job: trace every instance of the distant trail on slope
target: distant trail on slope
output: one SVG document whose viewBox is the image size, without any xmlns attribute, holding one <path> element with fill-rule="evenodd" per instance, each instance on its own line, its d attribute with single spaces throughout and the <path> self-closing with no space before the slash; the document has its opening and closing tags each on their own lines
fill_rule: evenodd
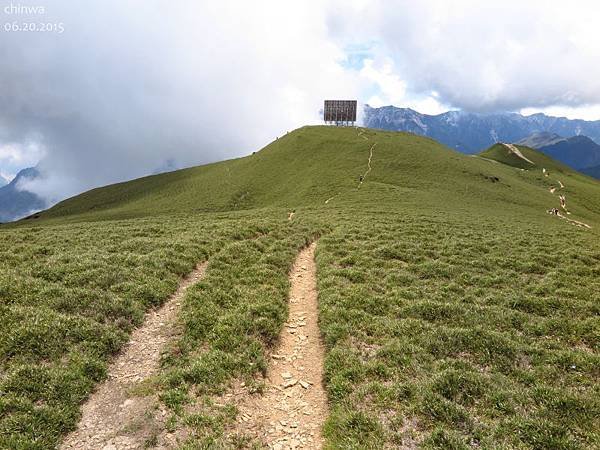
<svg viewBox="0 0 600 450">
<path fill-rule="evenodd" d="M 556 208 L 552 208 L 548 212 L 559 217 L 576 226 L 591 229 L 591 226 L 583 222 L 568 218 L 563 214 Z M 566 214 L 572 214 L 567 210 L 566 203 L 566 196 L 563 194 L 558 194 L 560 205 Z M 559 184 L 559 189 L 564 189 L 564 184 L 560 180 L 556 180 Z M 550 191 L 553 195 L 556 192 L 557 188 L 551 185 Z M 542 172 L 545 176 L 549 176 L 545 168 L 543 167 Z"/>
<path fill-rule="evenodd" d="M 130 340 L 109 367 L 107 380 L 99 386 L 82 407 L 82 417 L 76 430 L 68 435 L 60 446 L 62 450 L 70 449 L 85 450 L 115 450 L 144 448 L 145 441 L 150 438 L 158 425 L 163 425 L 156 417 L 161 411 L 155 409 L 157 402 L 157 396 L 137 397 L 131 394 L 131 390 L 157 373 L 161 352 L 173 334 L 173 328 L 186 290 L 203 277 L 207 266 L 206 262 L 198 265 L 194 271 L 182 280 L 176 292 L 158 309 L 147 313 L 143 325 L 133 331 Z"/>
<path fill-rule="evenodd" d="M 378 143 L 373 143 L 373 144 L 370 149 L 370 153 L 369 155 L 367 167 L 367 171 L 363 174 L 359 182 L 358 189 L 362 185 L 367 176 L 370 172 L 372 168 L 371 166 L 371 162 L 373 154 L 373 150 L 377 144 Z"/>
<path fill-rule="evenodd" d="M 360 188 L 364 180 L 371 170 L 371 163 L 373 155 L 373 150 L 377 143 L 375 143 L 371 146 L 367 166 L 367 170 L 360 178 L 357 188 Z M 363 128 L 357 127 L 358 133 L 357 135 L 366 141 L 369 141 L 369 137 L 365 136 L 365 131 Z M 325 200 L 325 204 L 329 204 L 330 201 L 339 196 L 342 193 L 340 192 Z"/>
<path fill-rule="evenodd" d="M 323 377 L 324 346 L 321 341 L 320 332 L 318 325 L 318 300 L 316 284 L 316 265 L 314 259 L 316 242 L 300 252 L 290 273 L 289 316 L 279 337 L 279 344 L 271 356 L 266 378 L 266 386 L 263 395 L 253 395 L 248 393 L 245 386 L 238 386 L 234 391 L 225 395 L 225 400 L 234 401 L 239 411 L 240 420 L 231 431 L 237 435 L 246 435 L 264 444 L 259 448 L 282 449 L 293 449 L 300 448 L 321 449 L 323 444 L 321 430 L 328 411 L 327 397 L 322 383 Z"/>
<path fill-rule="evenodd" d="M 494 163 L 498 164 L 498 161 L 491 159 L 483 157 L 479 155 L 475 155 L 476 154 L 472 155 L 468 155 L 471 157 L 477 158 L 488 161 Z"/>
<path fill-rule="evenodd" d="M 574 225 L 589 229 L 593 228 L 591 226 L 583 222 L 577 221 L 578 220 L 571 219 L 563 215 L 562 213 L 558 212 L 556 215 L 561 218 Z"/>
<path fill-rule="evenodd" d="M 521 151 L 514 145 L 509 143 L 501 143 L 507 148 L 518 157 L 533 165 L 535 165 L 535 163 L 523 155 Z"/>
</svg>

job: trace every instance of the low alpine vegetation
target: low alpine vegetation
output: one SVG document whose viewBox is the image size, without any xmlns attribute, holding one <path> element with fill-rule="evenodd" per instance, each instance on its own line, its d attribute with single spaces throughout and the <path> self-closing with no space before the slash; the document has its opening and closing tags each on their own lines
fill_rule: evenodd
<svg viewBox="0 0 600 450">
<path fill-rule="evenodd" d="M 246 437 L 227 433 L 238 417 L 235 402 L 221 399 L 233 383 L 244 382 L 250 391 L 260 393 L 268 356 L 287 317 L 288 272 L 299 250 L 320 235 L 316 253 L 321 332 L 326 348 L 324 381 L 331 411 L 324 428 L 327 448 L 600 448 L 599 338 L 600 334 L 600 184 L 520 145 L 519 150 L 531 163 L 523 164 L 494 147 L 477 158 L 458 154 L 427 138 L 401 133 L 307 126 L 289 134 L 249 157 L 150 177 L 91 191 L 61 203 L 33 219 L 0 230 L 0 448 L 56 448 L 64 434 L 76 427 L 82 402 L 106 375 L 107 366 L 148 310 L 161 304 L 176 290 L 179 280 L 201 261 L 209 260 L 205 278 L 186 292 L 176 336 L 164 355 L 159 376 L 137 387 L 137 392 L 156 391 L 168 415 L 166 430 L 158 430 L 146 446 L 157 445 L 161 432 L 174 432 L 188 448 L 259 446 Z M 569 216 L 553 187 L 566 197 Z M 547 210 L 563 210 L 562 217 Z"/>
</svg>

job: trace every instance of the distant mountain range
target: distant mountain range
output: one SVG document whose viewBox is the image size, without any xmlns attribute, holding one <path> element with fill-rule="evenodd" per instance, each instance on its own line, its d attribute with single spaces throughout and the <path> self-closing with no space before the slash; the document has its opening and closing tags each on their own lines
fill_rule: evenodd
<svg viewBox="0 0 600 450">
<path fill-rule="evenodd" d="M 541 132 L 543 133 L 537 133 L 519 141 L 515 144 L 531 147 L 539 150 L 551 157 L 581 172 L 596 178 L 600 178 L 600 146 L 591 139 L 585 136 L 574 136 L 569 138 L 565 138 L 553 133 Z"/>
<path fill-rule="evenodd" d="M 19 184 L 25 179 L 34 179 L 40 177 L 40 172 L 35 168 L 27 168 L 20 171 L 11 182 L 7 184 L 3 177 L 0 176 L 0 223 L 4 223 L 14 221 L 25 217 L 50 206 L 46 201 L 37 195 L 31 192 L 21 190 Z M 169 159 L 152 174 L 168 172 L 179 169 L 174 160 Z"/>
<path fill-rule="evenodd" d="M 47 206 L 45 201 L 35 194 L 27 191 L 19 190 L 17 185 L 25 179 L 33 179 L 39 177 L 39 173 L 37 169 L 33 168 L 28 168 L 20 171 L 12 181 L 6 185 L 0 188 L 0 223 L 9 222 L 26 216 L 36 211 L 43 209 Z"/>
<path fill-rule="evenodd" d="M 521 145 L 536 149 L 539 149 L 546 146 L 552 145 L 565 140 L 565 138 L 554 133 L 546 132 L 539 132 L 513 143 L 517 145 Z"/>
<path fill-rule="evenodd" d="M 411 109 L 389 106 L 374 108 L 366 105 L 364 109 L 364 117 L 363 122 L 366 127 L 409 132 L 430 137 L 448 146 L 464 153 L 472 154 L 483 150 L 498 142 L 516 142 L 538 133 L 545 132 L 560 136 L 575 136 L 584 135 L 600 143 L 600 121 L 573 120 L 549 116 L 540 113 L 529 116 L 513 113 L 478 114 L 459 111 L 451 111 L 436 115 L 422 114 Z"/>
<path fill-rule="evenodd" d="M 600 146 L 591 139 L 585 136 L 574 136 L 572 137 L 556 141 L 552 143 L 543 145 L 540 147 L 534 147 L 551 157 L 560 161 L 578 170 L 586 169 L 592 167 L 600 165 Z"/>
</svg>

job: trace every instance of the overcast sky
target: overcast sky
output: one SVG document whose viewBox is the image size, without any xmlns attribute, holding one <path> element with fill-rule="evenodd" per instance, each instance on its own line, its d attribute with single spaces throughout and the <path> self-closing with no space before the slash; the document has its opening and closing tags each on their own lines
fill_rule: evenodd
<svg viewBox="0 0 600 450">
<path fill-rule="evenodd" d="M 600 5 L 592 1 L 528 1 L 411 1 L 333 0 L 329 1 L 125 0 L 0 0 L 0 176 L 10 177 L 22 168 L 38 164 L 45 178 L 26 186 L 52 202 L 96 186 L 148 174 L 161 169 L 186 166 L 248 154 L 286 131 L 319 121 L 323 98 L 356 98 L 373 106 L 393 104 L 432 114 L 455 108 L 478 112 L 500 111 L 543 112 L 575 118 L 600 119 Z M 11 31 L 12 24 L 50 24 L 53 31 Z"/>
</svg>

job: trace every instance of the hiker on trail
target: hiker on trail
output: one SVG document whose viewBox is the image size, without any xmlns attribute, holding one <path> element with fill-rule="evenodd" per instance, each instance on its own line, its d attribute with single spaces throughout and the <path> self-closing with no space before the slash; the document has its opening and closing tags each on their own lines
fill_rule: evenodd
<svg viewBox="0 0 600 450">
<path fill-rule="evenodd" d="M 365 176 L 361 175 L 359 177 L 359 182 L 362 183 L 364 179 L 364 177 Z"/>
</svg>

